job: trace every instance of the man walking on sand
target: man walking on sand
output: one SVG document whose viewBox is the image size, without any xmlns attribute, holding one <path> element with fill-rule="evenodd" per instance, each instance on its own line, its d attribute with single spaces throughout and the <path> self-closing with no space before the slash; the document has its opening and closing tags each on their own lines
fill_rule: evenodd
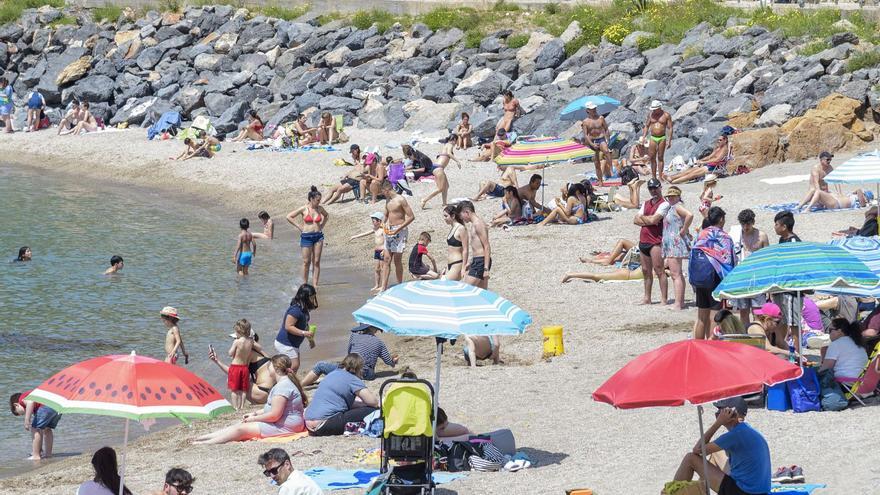
<svg viewBox="0 0 880 495">
<path fill-rule="evenodd" d="M 581 122 L 584 138 L 584 144 L 594 151 L 594 160 L 598 184 L 604 187 L 604 179 L 612 176 L 612 163 L 611 152 L 608 146 L 610 142 L 610 132 L 605 118 L 597 113 L 597 107 L 594 102 L 588 101 L 585 105 L 587 112 L 587 117 Z"/>
<path fill-rule="evenodd" d="M 462 282 L 485 289 L 488 285 L 492 263 L 488 226 L 475 212 L 474 205 L 469 201 L 461 201 L 459 205 L 460 218 L 468 229 L 469 243 L 471 250 L 468 266 L 464 268 L 468 270 Z"/>
<path fill-rule="evenodd" d="M 663 220 L 670 207 L 663 197 L 660 181 L 656 178 L 652 178 L 646 183 L 651 197 L 642 204 L 640 211 L 635 217 L 634 224 L 641 227 L 640 231 L 638 248 L 640 253 L 641 268 L 644 278 L 644 296 L 642 304 L 651 304 L 653 278 L 656 274 L 660 285 L 661 305 L 667 305 L 668 280 L 665 273 L 661 249 Z"/>
<path fill-rule="evenodd" d="M 406 199 L 395 192 L 392 183 L 386 179 L 382 183 L 382 193 L 386 198 L 384 231 L 385 239 L 385 249 L 387 256 L 384 261 L 385 265 L 383 282 L 380 292 L 387 289 L 390 276 L 390 269 L 393 261 L 398 284 L 403 282 L 403 273 L 402 256 L 405 250 L 408 232 L 408 226 L 414 221 L 414 214 Z"/>
<path fill-rule="evenodd" d="M 656 179 L 659 177 L 663 179 L 665 167 L 665 151 L 671 144 L 673 132 L 673 123 L 672 118 L 669 113 L 662 109 L 661 101 L 655 100 L 650 104 L 648 117 L 643 132 L 643 137 L 649 140 L 648 152 L 651 166 L 652 177 Z"/>
</svg>

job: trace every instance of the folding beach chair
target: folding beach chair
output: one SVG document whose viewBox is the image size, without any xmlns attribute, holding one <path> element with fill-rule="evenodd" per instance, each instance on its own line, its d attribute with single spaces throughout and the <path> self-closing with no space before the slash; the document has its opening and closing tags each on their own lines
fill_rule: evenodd
<svg viewBox="0 0 880 495">
<path fill-rule="evenodd" d="M 386 495 L 432 495 L 435 487 L 432 477 L 434 445 L 433 440 L 434 400 L 434 389 L 427 380 L 399 379 L 391 379 L 384 382 L 380 388 L 380 409 L 384 427 L 381 443 L 381 456 L 380 473 L 388 475 L 379 494 Z M 395 466 L 391 467 L 391 461 L 396 462 Z"/>
<path fill-rule="evenodd" d="M 854 399 L 864 406 L 865 404 L 860 396 L 873 394 L 878 391 L 878 386 L 880 386 L 880 341 L 874 349 L 868 362 L 858 378 L 839 377 L 835 377 L 835 381 L 843 387 L 845 391 L 844 397 L 849 400 Z"/>
</svg>

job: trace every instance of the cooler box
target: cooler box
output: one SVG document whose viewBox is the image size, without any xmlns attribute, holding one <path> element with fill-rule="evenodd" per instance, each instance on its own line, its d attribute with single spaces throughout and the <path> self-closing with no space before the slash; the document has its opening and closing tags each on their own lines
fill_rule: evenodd
<svg viewBox="0 0 880 495">
<path fill-rule="evenodd" d="M 792 408 L 790 397 L 787 388 L 786 383 L 783 382 L 767 388 L 767 410 L 786 411 L 791 410 Z"/>
</svg>

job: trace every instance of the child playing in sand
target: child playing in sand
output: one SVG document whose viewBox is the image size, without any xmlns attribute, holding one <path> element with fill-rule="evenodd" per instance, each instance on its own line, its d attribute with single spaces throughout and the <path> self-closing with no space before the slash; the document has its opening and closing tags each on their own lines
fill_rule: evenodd
<svg viewBox="0 0 880 495">
<path fill-rule="evenodd" d="M 32 455 L 27 460 L 38 460 L 52 456 L 54 431 L 61 417 L 60 414 L 48 406 L 31 401 L 26 399 L 31 391 L 11 394 L 10 401 L 11 412 L 15 416 L 24 416 L 24 427 L 33 434 L 32 448 Z"/>
<path fill-rule="evenodd" d="M 433 280 L 439 278 L 436 262 L 432 256 L 428 253 L 427 246 L 431 241 L 430 233 L 425 232 L 420 232 L 418 243 L 412 249 L 409 259 L 409 269 L 414 278 L 422 280 Z M 422 257 L 427 256 L 433 266 L 433 270 L 429 269 L 424 263 Z"/>
<path fill-rule="evenodd" d="M 714 188 L 717 184 L 717 175 L 711 173 L 705 176 L 703 190 L 700 196 L 700 205 L 699 210 L 703 217 L 706 218 L 708 210 L 714 202 L 721 200 L 724 196 L 720 195 L 714 196 Z"/>
<path fill-rule="evenodd" d="M 373 235 L 374 241 L 374 246 L 372 258 L 375 262 L 375 273 L 374 286 L 370 292 L 378 291 L 381 286 L 385 255 L 385 247 L 384 232 L 382 224 L 384 220 L 384 214 L 380 212 L 373 212 L 370 216 L 372 222 L 373 230 L 368 231 L 352 236 L 349 240 L 353 240 Z"/>
<path fill-rule="evenodd" d="M 234 262 L 236 266 L 237 275 L 248 276 L 248 268 L 252 262 L 256 251 L 256 243 L 253 235 L 249 231 L 249 220 L 245 218 L 241 218 L 239 225 L 241 230 L 237 240 L 237 246 L 234 255 Z"/>
<path fill-rule="evenodd" d="M 263 226 L 263 233 L 254 233 L 252 234 L 254 238 L 257 238 L 270 240 L 274 239 L 274 224 L 269 215 L 266 211 L 260 211 L 258 216 Z"/>
<path fill-rule="evenodd" d="M 110 260 L 110 267 L 104 273 L 104 275 L 110 275 L 115 274 L 119 272 L 123 269 L 124 265 L 124 261 L 122 257 L 117 255 L 113 255 Z"/>
<path fill-rule="evenodd" d="M 166 306 L 160 312 L 160 316 L 167 329 L 165 344 L 165 349 L 166 355 L 165 362 L 176 365 L 179 352 L 183 353 L 185 360 L 185 364 L 188 364 L 188 354 L 185 349 L 184 343 L 178 326 L 179 318 L 178 312 L 175 307 Z"/>
<path fill-rule="evenodd" d="M 249 366 L 252 349 L 260 347 L 254 341 L 251 331 L 251 325 L 245 318 L 235 322 L 234 329 L 236 337 L 228 353 L 232 360 L 227 373 L 227 385 L 231 395 L 231 402 L 233 407 L 238 410 L 244 407 L 246 395 L 250 389 L 249 374 Z"/>
<path fill-rule="evenodd" d="M 187 138 L 183 141 L 186 146 L 185 150 L 179 155 L 171 160 L 184 161 L 196 157 L 212 158 L 213 152 L 207 140 L 198 143 L 195 139 Z"/>
</svg>

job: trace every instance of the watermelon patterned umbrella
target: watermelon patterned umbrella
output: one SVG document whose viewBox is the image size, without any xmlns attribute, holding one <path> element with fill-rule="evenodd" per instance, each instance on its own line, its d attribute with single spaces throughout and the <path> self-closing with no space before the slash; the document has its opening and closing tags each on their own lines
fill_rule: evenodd
<svg viewBox="0 0 880 495">
<path fill-rule="evenodd" d="M 129 355 L 109 355 L 90 359 L 61 370 L 41 384 L 28 395 L 26 399 L 50 406 L 60 413 L 76 413 L 113 416 L 125 418 L 125 435 L 120 476 L 124 481 L 125 459 L 130 420 L 140 421 L 145 419 L 173 417 L 185 422 L 189 419 L 205 419 L 233 411 L 231 404 L 213 387 L 200 377 L 181 367 L 148 357 L 138 356 L 133 352 Z M 120 482 L 120 495 L 124 486 Z"/>
</svg>

